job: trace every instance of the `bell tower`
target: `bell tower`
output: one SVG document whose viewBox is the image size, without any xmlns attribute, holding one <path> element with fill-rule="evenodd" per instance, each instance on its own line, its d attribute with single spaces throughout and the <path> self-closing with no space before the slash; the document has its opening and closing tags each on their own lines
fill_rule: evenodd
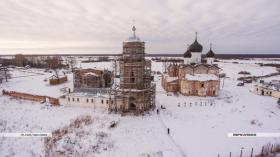
<svg viewBox="0 0 280 157">
<path fill-rule="evenodd" d="M 123 52 L 119 62 L 120 66 L 120 78 L 119 89 L 117 89 L 117 94 L 115 94 L 115 105 L 112 110 L 124 112 L 129 112 L 140 113 L 149 110 L 150 108 L 154 108 L 155 104 L 155 84 L 152 83 L 151 68 L 151 61 L 145 59 L 145 42 L 141 41 L 139 37 L 136 34 L 136 28 L 134 25 L 132 28 L 133 35 L 123 42 Z"/>
<path fill-rule="evenodd" d="M 135 31 L 136 31 L 136 27 L 134 26 L 132 27 L 133 35 L 123 42 L 123 57 L 122 55 L 123 64 L 121 69 L 121 88 L 122 88 L 131 89 L 129 88 L 138 89 L 143 89 L 144 87 L 145 61 L 145 42 L 142 42 L 138 36 L 137 38 Z"/>
</svg>

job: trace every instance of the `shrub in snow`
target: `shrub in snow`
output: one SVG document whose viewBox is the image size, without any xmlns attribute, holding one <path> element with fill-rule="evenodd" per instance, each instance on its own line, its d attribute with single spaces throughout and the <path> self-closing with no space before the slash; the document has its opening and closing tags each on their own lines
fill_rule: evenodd
<svg viewBox="0 0 280 157">
<path fill-rule="evenodd" d="M 7 121 L 5 120 L 1 120 L 0 118 L 0 124 L 1 128 L 0 126 L 0 132 L 2 132 L 6 131 L 7 123 Z"/>
<path fill-rule="evenodd" d="M 256 120 L 252 120 L 251 123 L 253 125 L 257 124 L 256 123 Z"/>
<path fill-rule="evenodd" d="M 75 148 L 73 147 L 78 146 L 81 148 L 83 147 L 79 145 L 77 145 L 76 146 L 77 140 L 83 138 L 85 134 L 86 135 L 85 131 L 80 129 L 84 125 L 88 125 L 92 123 L 93 121 L 91 117 L 92 116 L 85 115 L 87 116 L 81 116 L 76 119 L 67 126 L 65 126 L 52 132 L 52 137 L 50 137 L 46 138 L 44 142 L 46 155 L 44 156 L 67 156 L 70 154 L 78 154 L 76 155 L 80 157 L 79 152 L 74 152 Z M 72 134 L 74 131 L 74 138 L 72 138 L 66 135 Z M 59 145 L 62 145 L 62 147 L 58 148 Z"/>
<path fill-rule="evenodd" d="M 92 124 L 93 120 L 92 120 L 91 116 L 81 116 L 74 120 L 68 125 L 53 131 L 52 137 L 46 138 L 44 142 L 45 148 L 45 156 L 50 157 L 57 156 L 55 157 L 70 156 L 94 156 L 98 153 L 102 153 L 102 152 L 110 150 L 113 146 L 113 142 L 109 139 L 109 135 L 106 132 L 100 131 L 94 134 L 90 128 L 85 126 Z M 91 138 L 93 134 L 95 137 Z"/>
<path fill-rule="evenodd" d="M 96 137 L 101 138 L 109 137 L 108 136 L 108 134 L 104 132 L 98 132 L 96 135 Z"/>
<path fill-rule="evenodd" d="M 179 97 L 179 96 L 178 92 L 173 92 L 173 94 L 175 97 Z"/>
<path fill-rule="evenodd" d="M 250 75 L 251 73 L 247 71 L 241 71 L 237 74 Z"/>
<path fill-rule="evenodd" d="M 220 73 L 219 76 L 221 78 L 225 78 L 226 76 L 226 74 L 224 73 Z"/>
<path fill-rule="evenodd" d="M 253 157 L 279 157 L 280 153 L 280 144 L 272 145 L 274 144 L 268 144 L 262 147 L 262 152 L 261 152 L 257 155 Z"/>
<path fill-rule="evenodd" d="M 111 122 L 109 127 L 111 128 L 115 128 L 117 126 L 118 122 L 114 121 Z"/>
</svg>

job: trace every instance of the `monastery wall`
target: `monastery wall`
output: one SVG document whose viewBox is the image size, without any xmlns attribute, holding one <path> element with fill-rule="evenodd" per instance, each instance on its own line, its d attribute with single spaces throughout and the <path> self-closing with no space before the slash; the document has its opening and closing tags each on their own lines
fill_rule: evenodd
<svg viewBox="0 0 280 157">
<path fill-rule="evenodd" d="M 15 98 L 27 100 L 39 102 L 46 102 L 48 100 L 50 104 L 54 105 L 57 106 L 55 105 L 60 105 L 59 102 L 59 100 L 55 98 L 47 96 L 34 95 L 30 94 L 24 93 L 13 91 L 8 91 L 4 90 L 2 91 L 3 95 L 5 95 L 10 96 Z"/>
</svg>

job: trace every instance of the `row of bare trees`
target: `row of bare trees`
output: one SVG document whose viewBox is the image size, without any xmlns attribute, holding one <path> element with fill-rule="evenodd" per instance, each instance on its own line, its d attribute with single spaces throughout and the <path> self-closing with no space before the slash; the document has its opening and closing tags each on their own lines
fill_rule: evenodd
<svg viewBox="0 0 280 157">
<path fill-rule="evenodd" d="M 14 58 L 15 59 L 1 59 L 0 70 L 0 83 L 2 83 L 4 79 L 5 80 L 7 81 L 10 77 L 11 76 L 7 67 L 8 65 L 12 65 L 22 67 L 26 67 L 27 65 L 31 67 L 42 68 L 52 69 L 55 73 L 56 76 L 59 77 L 58 74 L 58 69 L 65 68 L 70 68 L 72 72 L 76 66 L 77 62 L 75 57 L 69 57 L 65 58 L 65 60 L 60 56 L 36 56 L 28 55 L 28 56 L 21 54 L 16 54 Z"/>
</svg>

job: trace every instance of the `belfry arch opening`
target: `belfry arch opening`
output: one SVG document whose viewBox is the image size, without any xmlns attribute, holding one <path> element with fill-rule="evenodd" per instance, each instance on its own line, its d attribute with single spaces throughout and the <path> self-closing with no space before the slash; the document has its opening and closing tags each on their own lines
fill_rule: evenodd
<svg viewBox="0 0 280 157">
<path fill-rule="evenodd" d="M 135 97 L 129 97 L 129 109 L 133 111 L 137 110 L 136 109 L 136 101 Z"/>
</svg>

